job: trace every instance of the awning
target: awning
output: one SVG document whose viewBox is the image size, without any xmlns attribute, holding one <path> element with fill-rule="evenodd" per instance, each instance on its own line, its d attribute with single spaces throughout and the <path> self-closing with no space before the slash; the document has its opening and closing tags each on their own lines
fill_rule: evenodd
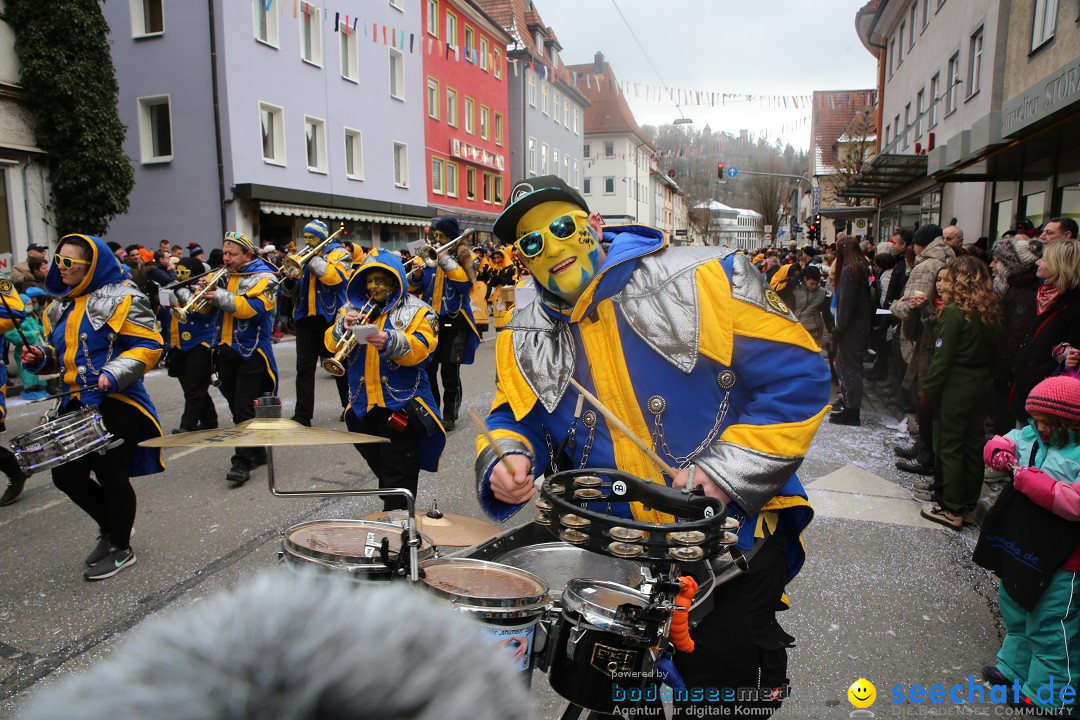
<svg viewBox="0 0 1080 720">
<path fill-rule="evenodd" d="M 826 207 L 821 207 L 817 213 L 825 217 L 850 219 L 848 218 L 872 217 L 876 215 L 879 209 L 877 206 L 868 206 L 849 207 L 851 206 Z"/>
<path fill-rule="evenodd" d="M 410 216 L 388 214 L 306 205 L 291 204 L 261 201 L 259 207 L 261 212 L 286 216 L 362 222 L 371 222 L 395 225 L 405 225 L 423 227 L 429 224 L 431 218 L 421 218 Z"/>
<path fill-rule="evenodd" d="M 874 157 L 867 166 L 836 194 L 846 197 L 880 198 L 893 192 L 914 181 L 926 178 L 928 162 L 927 155 L 904 155 L 883 153 Z"/>
<path fill-rule="evenodd" d="M 455 208 L 433 204 L 433 207 L 438 211 L 439 215 L 446 215 L 456 217 L 463 228 L 470 227 L 477 231 L 484 232 L 491 232 L 495 221 L 501 213 L 497 212 L 490 213 L 481 211 L 471 210 L 467 210 L 460 208 Z"/>
</svg>

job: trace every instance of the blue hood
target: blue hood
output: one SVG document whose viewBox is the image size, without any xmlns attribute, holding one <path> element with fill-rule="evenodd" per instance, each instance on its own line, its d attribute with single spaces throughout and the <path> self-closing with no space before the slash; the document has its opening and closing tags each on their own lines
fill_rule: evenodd
<svg viewBox="0 0 1080 720">
<path fill-rule="evenodd" d="M 86 275 L 78 286 L 66 286 L 62 281 L 59 269 L 55 262 L 50 265 L 45 282 L 46 289 L 52 296 L 73 298 L 86 294 L 105 286 L 123 281 L 125 276 L 118 261 L 112 251 L 103 240 L 95 236 L 73 234 L 62 237 L 56 249 L 56 254 L 71 239 L 82 239 L 90 244 L 91 250 L 90 266 Z"/>
<path fill-rule="evenodd" d="M 261 258 L 257 257 L 242 267 L 236 274 L 252 274 L 265 272 L 276 275 L 279 269 L 272 265 Z"/>
<path fill-rule="evenodd" d="M 403 263 L 397 254 L 383 249 L 379 249 L 367 255 L 357 271 L 353 275 L 346 288 L 346 297 L 349 303 L 357 308 L 362 308 L 369 300 L 366 285 L 366 273 L 373 269 L 382 269 L 391 272 L 397 280 L 398 286 L 385 305 L 384 312 L 388 312 L 403 301 L 406 275 Z"/>
</svg>

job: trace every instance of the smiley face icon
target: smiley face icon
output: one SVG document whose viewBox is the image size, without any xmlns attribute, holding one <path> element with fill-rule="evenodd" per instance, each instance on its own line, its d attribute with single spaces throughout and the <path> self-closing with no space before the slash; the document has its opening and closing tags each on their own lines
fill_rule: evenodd
<svg viewBox="0 0 1080 720">
<path fill-rule="evenodd" d="M 859 678 L 848 689 L 848 698 L 852 705 L 857 708 L 864 709 L 870 707 L 876 701 L 876 688 L 872 683 L 863 678 Z"/>
</svg>

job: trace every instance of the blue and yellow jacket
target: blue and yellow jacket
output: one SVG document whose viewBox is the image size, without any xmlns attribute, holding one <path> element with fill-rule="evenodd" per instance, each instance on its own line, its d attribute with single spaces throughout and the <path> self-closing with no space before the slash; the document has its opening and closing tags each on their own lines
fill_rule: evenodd
<svg viewBox="0 0 1080 720">
<path fill-rule="evenodd" d="M 36 374 L 59 372 L 68 390 L 89 385 L 94 387 L 69 395 L 64 406 L 76 399 L 91 407 L 98 407 L 106 396 L 129 404 L 140 410 L 145 417 L 139 437 L 124 439 L 135 444 L 130 473 L 133 477 L 162 472 L 164 467 L 159 449 L 138 447 L 137 442 L 162 435 L 154 406 L 144 386 L 143 375 L 156 366 L 163 349 L 163 342 L 149 301 L 133 282 L 125 279 L 119 263 L 103 240 L 89 235 L 70 235 L 60 240 L 57 252 L 68 238 L 81 238 L 90 244 L 92 256 L 87 274 L 79 285 L 72 287 L 65 285 L 55 264 L 50 267 L 45 282 L 46 290 L 57 299 L 46 308 L 43 322 L 47 345 L 43 364 L 26 369 Z M 106 394 L 95 388 L 99 374 L 108 375 L 112 390 Z"/>
<path fill-rule="evenodd" d="M 305 265 L 303 275 L 296 281 L 285 280 L 281 285 L 285 295 L 294 298 L 293 319 L 298 320 L 317 315 L 327 322 L 332 322 L 346 298 L 346 288 L 352 269 L 352 254 L 343 246 L 334 240 L 317 257 L 313 258 Z"/>
<path fill-rule="evenodd" d="M 488 423 L 502 451 L 529 455 L 536 477 L 548 471 L 548 443 L 557 448 L 573 427 L 577 439 L 570 457 L 575 467 L 613 467 L 658 483 L 669 482 L 641 450 L 619 432 L 611 430 L 600 413 L 573 418 L 578 395 L 567 388 L 573 376 L 671 464 L 683 468 L 692 461 L 711 475 L 733 500 L 729 512 L 742 523 L 738 545 L 749 550 L 755 539 L 780 528 L 788 543 L 789 578 L 797 572 L 805 558 L 799 535 L 813 515 L 796 472 L 828 407 L 829 373 L 815 343 L 745 257 L 723 248 L 668 248 L 663 232 L 642 226 L 605 227 L 604 240 L 610 246 L 601 269 L 573 308 L 540 287 L 538 300 L 517 310 L 496 344 L 497 388 Z M 488 479 L 497 457 L 483 437 L 478 438 L 476 469 L 480 503 L 490 515 L 502 521 L 521 508 L 495 500 Z M 635 504 L 611 504 L 606 512 L 650 522 L 671 522 L 671 517 Z M 583 419 L 593 422 L 591 443 L 585 438 L 590 432 Z"/>
<path fill-rule="evenodd" d="M 409 291 L 417 295 L 433 309 L 439 318 L 444 320 L 456 316 L 464 317 L 470 329 L 465 340 L 463 364 L 472 364 L 481 339 L 473 315 L 470 293 L 473 283 L 455 258 L 447 256 L 442 258 L 436 267 L 424 267 L 422 278 L 418 283 L 414 282 L 410 273 Z"/>
<path fill-rule="evenodd" d="M 13 330 L 16 322 L 21 322 L 25 317 L 25 306 L 11 281 L 6 279 L 0 279 L 0 292 L 3 296 L 3 303 L 0 303 L 0 336 Z M 6 365 L 0 361 L 0 428 L 6 419 L 6 387 L 8 376 Z M 7 340 L 0 337 L 0 357 L 5 356 L 9 345 Z"/>
<path fill-rule="evenodd" d="M 344 317 L 351 310 L 363 311 L 369 300 L 366 288 L 366 272 L 376 268 L 390 271 L 398 281 L 398 289 L 368 322 L 391 336 L 383 352 L 370 345 L 363 344 L 345 360 L 350 392 L 350 402 L 345 421 L 350 430 L 357 431 L 359 419 L 375 406 L 394 411 L 407 407 L 414 399 L 428 415 L 427 431 L 421 433 L 421 469 L 436 472 L 445 443 L 445 433 L 424 366 L 437 345 L 439 319 L 430 307 L 405 291 L 405 271 L 398 254 L 380 249 L 369 254 L 348 283 L 346 304 L 339 310 L 337 321 L 326 330 L 325 341 L 328 350 L 335 352 L 344 333 Z"/>
<path fill-rule="evenodd" d="M 272 345 L 272 326 L 278 286 L 277 269 L 260 258 L 255 258 L 236 272 L 228 274 L 226 287 L 220 288 L 211 295 L 213 306 L 221 311 L 216 327 L 215 345 L 228 345 L 245 360 L 257 355 L 264 361 L 269 379 L 262 391 L 276 394 L 278 377 Z"/>
<path fill-rule="evenodd" d="M 200 311 L 189 313 L 186 322 L 179 322 L 177 316 L 168 309 L 162 308 L 167 318 L 166 345 L 171 349 L 176 349 L 186 352 L 201 346 L 209 348 L 215 346 L 217 327 L 221 320 L 221 310 L 207 303 Z M 178 303 L 182 306 L 189 300 L 193 292 L 189 287 L 182 287 L 175 290 Z"/>
</svg>

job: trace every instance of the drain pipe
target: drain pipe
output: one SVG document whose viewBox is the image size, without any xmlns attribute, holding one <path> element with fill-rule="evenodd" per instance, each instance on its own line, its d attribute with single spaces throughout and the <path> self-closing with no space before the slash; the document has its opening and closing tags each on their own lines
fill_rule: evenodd
<svg viewBox="0 0 1080 720">
<path fill-rule="evenodd" d="M 213 108 L 219 194 L 220 231 L 219 237 L 223 237 L 227 229 L 225 186 L 219 95 L 215 24 L 216 25 L 215 0 L 207 0 L 208 6 L 210 59 L 211 71 Z"/>
</svg>

